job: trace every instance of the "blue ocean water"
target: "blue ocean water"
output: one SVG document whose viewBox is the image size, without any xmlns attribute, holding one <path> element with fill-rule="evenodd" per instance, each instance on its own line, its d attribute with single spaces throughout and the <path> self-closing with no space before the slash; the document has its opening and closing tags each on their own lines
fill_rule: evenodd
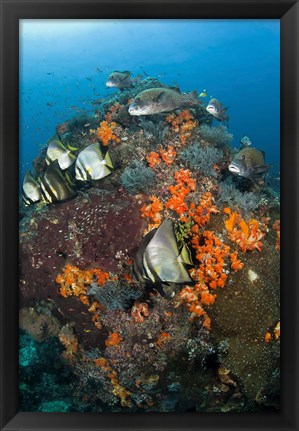
<svg viewBox="0 0 299 431">
<path fill-rule="evenodd" d="M 116 70 L 129 70 L 133 73 L 156 77 L 165 84 L 179 86 L 183 92 L 194 90 L 200 92 L 206 89 L 209 97 L 203 99 L 206 104 L 211 96 L 220 100 L 224 106 L 229 106 L 229 131 L 235 136 L 232 146 L 239 147 L 239 141 L 245 135 L 249 136 L 256 147 L 266 152 L 266 163 L 272 163 L 272 173 L 279 173 L 280 147 L 280 103 L 279 96 L 280 74 L 280 33 L 279 20 L 21 20 L 20 25 L 20 181 L 33 160 L 55 131 L 56 126 L 77 114 L 94 111 L 91 101 L 118 90 L 106 89 L 105 82 L 110 72 Z"/>
</svg>

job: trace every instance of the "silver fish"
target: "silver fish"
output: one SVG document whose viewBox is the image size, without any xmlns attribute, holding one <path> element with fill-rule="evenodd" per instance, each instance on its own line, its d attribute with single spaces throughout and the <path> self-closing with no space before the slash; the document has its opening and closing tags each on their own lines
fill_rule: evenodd
<svg viewBox="0 0 299 431">
<path fill-rule="evenodd" d="M 227 111 L 228 107 L 226 107 L 224 108 L 222 104 L 217 99 L 213 98 L 212 98 L 208 104 L 206 108 L 207 112 L 208 112 L 218 120 L 228 122 L 229 118 L 226 111 Z"/>
<path fill-rule="evenodd" d="M 64 146 L 62 142 L 57 138 L 53 138 L 50 142 L 47 149 L 46 158 L 46 162 L 48 165 L 53 161 L 57 160 L 60 168 L 64 170 L 71 166 L 75 161 L 77 157 L 73 154 L 72 154 L 70 150 Z"/>
<path fill-rule="evenodd" d="M 135 84 L 139 82 L 141 78 L 141 75 L 137 75 L 135 78 L 131 78 L 131 73 L 128 71 L 121 72 L 117 71 L 113 71 L 108 77 L 106 83 L 106 87 L 109 88 L 118 88 L 122 90 L 125 88 L 132 88 Z"/>
<path fill-rule="evenodd" d="M 270 167 L 270 165 L 265 164 L 265 153 L 255 148 L 250 147 L 246 147 L 239 151 L 232 161 L 228 167 L 229 171 L 236 175 L 248 178 L 252 181 L 255 182 L 256 179 L 264 173 L 267 172 Z"/>
<path fill-rule="evenodd" d="M 77 195 L 77 194 L 70 186 L 65 175 L 63 173 L 60 168 L 57 159 L 49 165 L 40 180 L 40 185 L 44 200 L 49 203 L 55 203 L 64 201 L 69 199 Z"/>
<path fill-rule="evenodd" d="M 40 186 L 34 179 L 30 171 L 28 170 L 25 175 L 23 180 L 22 193 L 22 197 L 25 204 L 26 205 L 30 205 L 30 204 L 39 202 L 42 198 L 41 189 L 40 191 Z"/>
<path fill-rule="evenodd" d="M 112 163 L 108 150 L 104 157 L 102 152 L 98 143 L 95 143 L 90 145 L 81 151 L 78 156 L 76 161 L 75 168 L 75 175 L 77 180 L 83 181 L 94 180 L 98 180 L 107 176 L 111 173 L 110 169 L 114 169 Z"/>
<path fill-rule="evenodd" d="M 149 115 L 156 114 L 164 112 L 169 112 L 184 107 L 197 105 L 201 103 L 197 95 L 196 91 L 187 94 L 183 94 L 176 90 L 168 88 L 151 88 L 143 91 L 136 95 L 129 107 L 129 113 L 136 116 L 145 115 Z"/>
<path fill-rule="evenodd" d="M 164 296 L 163 285 L 172 284 L 180 284 L 191 283 L 192 281 L 184 265 L 192 263 L 188 249 L 185 245 L 180 252 L 178 246 L 174 230 L 174 226 L 172 220 L 164 220 L 158 229 L 154 229 L 144 237 L 136 254 L 134 261 L 134 275 L 137 280 L 148 280 L 157 287 L 160 287 L 159 292 Z"/>
</svg>

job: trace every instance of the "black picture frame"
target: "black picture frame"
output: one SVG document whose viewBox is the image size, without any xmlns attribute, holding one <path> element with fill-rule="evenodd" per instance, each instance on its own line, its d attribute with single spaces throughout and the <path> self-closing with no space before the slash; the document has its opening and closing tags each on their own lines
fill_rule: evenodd
<svg viewBox="0 0 299 431">
<path fill-rule="evenodd" d="M 138 0 L 134 1 L 66 0 L 62 1 L 22 0 L 0 0 L 1 10 L 1 123 L 0 127 L 1 135 L 0 171 L 1 177 L 1 224 L 0 228 L 1 244 L 0 258 L 1 294 L 1 389 L 0 422 L 2 430 L 108 430 L 247 430 L 299 430 L 298 411 L 299 406 L 298 389 L 298 312 L 299 308 L 298 297 L 298 178 L 299 112 L 298 108 L 299 46 L 299 3 L 293 0 L 212 0 L 180 1 Z M 18 413 L 18 211 L 18 121 L 19 19 L 41 18 L 63 19 L 88 18 L 273 18 L 280 19 L 281 25 L 281 216 L 282 231 L 281 242 L 281 312 L 282 332 L 281 411 L 268 413 L 206 414 L 191 413 L 177 414 L 120 414 L 54 413 Z"/>
</svg>

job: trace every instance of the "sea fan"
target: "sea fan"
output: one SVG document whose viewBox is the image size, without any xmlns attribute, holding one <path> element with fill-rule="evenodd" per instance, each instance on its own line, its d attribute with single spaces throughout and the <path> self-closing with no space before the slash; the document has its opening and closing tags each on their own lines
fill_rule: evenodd
<svg viewBox="0 0 299 431">
<path fill-rule="evenodd" d="M 120 178 L 120 181 L 123 187 L 131 194 L 136 194 L 139 192 L 144 192 L 148 191 L 150 187 L 152 187 L 155 183 L 155 175 L 153 171 L 138 160 L 134 160 L 129 167 L 125 169 Z"/>
<path fill-rule="evenodd" d="M 203 146 L 196 142 L 187 147 L 181 154 L 181 158 L 192 170 L 199 171 L 205 176 L 216 176 L 216 172 L 214 168 L 215 163 L 219 162 L 223 155 L 223 151 L 213 147 L 209 147 Z"/>
<path fill-rule="evenodd" d="M 205 124 L 199 127 L 199 129 L 201 137 L 206 141 L 215 146 L 220 147 L 227 145 L 231 143 L 233 139 L 233 135 L 227 131 L 227 128 L 221 125 L 215 127 L 211 127 Z"/>
</svg>

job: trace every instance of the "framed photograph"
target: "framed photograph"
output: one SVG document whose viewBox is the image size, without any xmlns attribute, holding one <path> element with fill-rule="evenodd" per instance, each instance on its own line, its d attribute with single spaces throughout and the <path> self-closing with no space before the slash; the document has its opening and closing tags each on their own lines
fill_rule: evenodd
<svg viewBox="0 0 299 431">
<path fill-rule="evenodd" d="M 1 430 L 120 429 L 241 429 L 298 430 L 298 271 L 297 267 L 298 165 L 298 1 L 212 2 L 99 1 L 30 2 L 1 0 L 1 278 Z"/>
</svg>

